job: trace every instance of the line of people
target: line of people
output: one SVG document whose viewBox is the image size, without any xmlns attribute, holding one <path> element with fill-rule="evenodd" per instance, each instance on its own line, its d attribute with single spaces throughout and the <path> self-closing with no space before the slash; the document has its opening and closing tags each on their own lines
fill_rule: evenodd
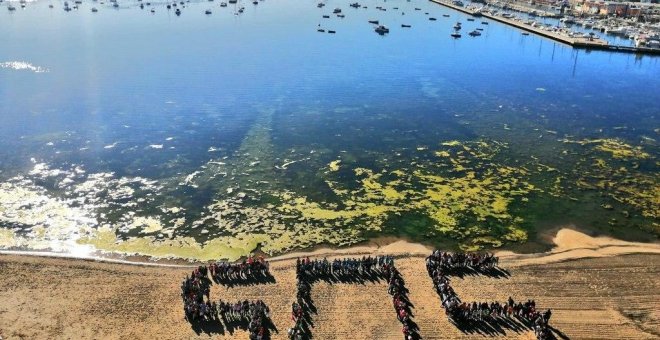
<svg viewBox="0 0 660 340">
<path fill-rule="evenodd" d="M 412 320 L 412 306 L 407 296 L 408 292 L 402 277 L 394 265 L 394 260 L 392 256 L 366 257 L 337 259 L 330 261 L 326 258 L 310 260 L 309 258 L 297 259 L 296 263 L 297 287 L 297 300 L 292 303 L 291 317 L 294 324 L 289 330 L 289 338 L 293 340 L 301 340 L 310 338 L 308 324 L 309 310 L 311 306 L 311 283 L 319 279 L 338 280 L 342 282 L 360 282 L 367 278 L 385 279 L 388 284 L 388 292 L 392 297 L 393 304 L 398 319 L 403 325 L 402 331 L 406 340 L 419 339 L 418 327 Z"/>
<path fill-rule="evenodd" d="M 269 263 L 261 256 L 259 257 L 249 257 L 240 263 L 230 263 L 223 261 L 210 264 L 209 269 L 211 276 L 215 282 L 240 281 L 260 278 L 264 278 L 270 276 L 269 267 Z"/>
<path fill-rule="evenodd" d="M 405 282 L 396 267 L 392 265 L 385 270 L 385 274 L 388 278 L 388 292 L 392 297 L 394 308 L 397 314 L 397 318 L 402 324 L 402 331 L 405 340 L 411 340 L 420 338 L 418 331 L 419 331 L 417 324 L 411 319 L 412 315 L 412 305 L 408 297 L 408 291 L 405 286 Z"/>
<path fill-rule="evenodd" d="M 448 269 L 467 268 L 483 270 L 497 267 L 499 263 L 499 258 L 490 253 L 481 254 L 477 253 L 456 253 L 442 252 L 436 249 L 431 255 L 426 258 L 427 270 L 430 265 L 443 267 Z"/>
<path fill-rule="evenodd" d="M 211 283 L 207 275 L 207 267 L 203 266 L 200 266 L 192 271 L 191 275 L 186 277 L 182 283 L 181 287 L 182 291 L 181 295 L 184 303 L 184 311 L 186 318 L 189 322 L 193 322 L 210 319 L 213 309 L 213 304 L 210 300 L 210 287 Z"/>
<path fill-rule="evenodd" d="M 469 303 L 462 302 L 450 284 L 450 276 L 454 270 L 467 268 L 479 271 L 485 271 L 496 267 L 498 263 L 498 258 L 491 254 L 459 253 L 452 253 L 442 252 L 435 250 L 426 260 L 426 268 L 433 281 L 436 290 L 441 299 L 443 307 L 451 319 L 460 324 L 484 322 L 490 323 L 511 318 L 513 315 L 524 321 L 535 331 L 536 338 L 540 340 L 552 339 L 552 334 L 548 325 L 551 314 L 550 309 L 543 313 L 538 312 L 534 301 L 529 299 L 526 303 L 516 302 L 510 297 L 507 303 L 503 304 L 496 302 L 488 303 L 484 302 L 480 303 L 475 302 Z"/>
<path fill-rule="evenodd" d="M 394 261 L 392 256 L 379 256 L 373 257 L 369 256 L 360 258 L 351 258 L 337 259 L 330 261 L 327 258 L 321 259 L 310 260 L 309 257 L 302 259 L 298 258 L 296 262 L 296 273 L 299 278 L 301 275 L 321 277 L 319 276 L 352 277 L 368 274 L 379 274 L 382 269 L 393 266 Z"/>
</svg>

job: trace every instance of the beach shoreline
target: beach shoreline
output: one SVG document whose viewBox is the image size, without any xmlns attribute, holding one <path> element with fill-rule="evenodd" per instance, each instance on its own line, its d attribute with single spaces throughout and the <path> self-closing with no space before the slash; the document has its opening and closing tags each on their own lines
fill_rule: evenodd
<svg viewBox="0 0 660 340">
<path fill-rule="evenodd" d="M 92 339 L 149 338 L 185 339 L 196 338 L 247 338 L 247 332 L 218 333 L 193 327 L 183 318 L 179 284 L 193 265 L 182 266 L 103 259 L 78 259 L 36 256 L 3 252 L 0 257 L 0 284 L 7 289 L 0 292 L 0 336 L 11 339 L 60 338 Z M 570 229 L 561 229 L 554 239 L 556 245 L 551 252 L 536 254 L 520 254 L 504 251 L 498 252 L 501 266 L 512 274 L 504 280 L 482 277 L 454 278 L 454 285 L 464 300 L 505 300 L 510 294 L 519 299 L 534 298 L 542 308 L 554 309 L 552 325 L 572 339 L 625 338 L 653 339 L 660 333 L 660 245 L 631 243 L 603 237 L 591 237 Z M 447 321 L 431 282 L 424 269 L 424 258 L 432 249 L 402 240 L 382 246 L 367 246 L 338 249 L 323 248 L 308 252 L 293 253 L 269 259 L 275 280 L 272 284 L 228 287 L 213 285 L 211 298 L 224 300 L 263 299 L 270 307 L 277 330 L 272 339 L 284 339 L 290 323 L 290 303 L 295 297 L 295 257 L 347 257 L 393 254 L 410 291 L 410 297 L 415 307 L 415 320 L 420 326 L 421 335 L 426 338 L 473 339 L 484 335 L 463 333 Z M 386 293 L 386 283 L 357 284 L 315 284 L 312 293 L 319 313 L 313 315 L 315 326 L 313 333 L 318 339 L 345 339 L 347 335 L 355 339 L 399 339 L 400 330 Z M 533 339 L 533 331 L 507 331 L 506 338 Z M 627 286 L 620 285 L 622 276 L 629 281 Z M 351 316 L 346 315 L 346 305 L 350 305 Z"/>
<path fill-rule="evenodd" d="M 620 240 L 607 236 L 590 236 L 572 226 L 567 227 L 558 227 L 546 233 L 556 233 L 549 239 L 550 251 L 531 253 L 518 253 L 511 250 L 493 249 L 485 251 L 491 252 L 502 258 L 510 258 L 529 263 L 541 259 L 553 262 L 582 258 L 652 253 L 660 255 L 660 242 L 632 242 Z M 266 256 L 270 262 L 283 261 L 294 259 L 298 257 L 322 257 L 367 255 L 426 256 L 435 248 L 424 244 L 401 239 L 388 237 L 386 243 L 380 244 L 380 239 L 367 240 L 364 244 L 340 248 L 318 246 L 308 250 L 294 251 L 271 257 Z M 112 253 L 97 252 L 97 255 L 86 255 L 78 256 L 67 253 L 33 250 L 0 250 L 0 255 L 44 257 L 48 258 L 78 260 L 127 265 L 181 268 L 190 268 L 211 262 L 188 259 L 174 258 L 156 258 L 145 256 L 128 254 L 124 255 Z"/>
</svg>

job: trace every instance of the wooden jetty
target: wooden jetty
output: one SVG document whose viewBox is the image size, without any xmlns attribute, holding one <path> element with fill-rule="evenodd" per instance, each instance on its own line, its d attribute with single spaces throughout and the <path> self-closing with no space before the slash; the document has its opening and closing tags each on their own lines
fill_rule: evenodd
<svg viewBox="0 0 660 340">
<path fill-rule="evenodd" d="M 430 1 L 472 16 L 486 18 L 515 27 L 519 29 L 539 35 L 562 43 L 577 48 L 592 50 L 604 50 L 618 52 L 660 54 L 660 49 L 614 45 L 610 45 L 607 41 L 599 38 L 576 38 L 550 31 L 544 30 L 539 27 L 532 26 L 525 23 L 504 17 L 476 11 L 462 6 L 458 6 L 449 1 L 441 0 L 428 0 Z"/>
</svg>

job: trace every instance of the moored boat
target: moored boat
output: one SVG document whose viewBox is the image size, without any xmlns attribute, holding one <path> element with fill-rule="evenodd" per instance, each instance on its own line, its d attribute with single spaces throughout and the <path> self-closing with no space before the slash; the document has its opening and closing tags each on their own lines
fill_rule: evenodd
<svg viewBox="0 0 660 340">
<path fill-rule="evenodd" d="M 383 35 L 387 33 L 389 33 L 389 29 L 387 27 L 383 25 L 379 25 L 379 26 L 375 28 L 375 32 L 376 32 L 381 35 Z"/>
</svg>

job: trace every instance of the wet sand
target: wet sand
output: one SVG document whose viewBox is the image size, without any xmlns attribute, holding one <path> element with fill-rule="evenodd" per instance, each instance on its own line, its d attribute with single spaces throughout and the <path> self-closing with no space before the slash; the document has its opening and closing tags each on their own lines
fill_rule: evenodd
<svg viewBox="0 0 660 340">
<path fill-rule="evenodd" d="M 0 254 L 0 336 L 5 339 L 149 339 L 230 338 L 247 339 L 247 332 L 224 329 L 194 329 L 183 317 L 179 285 L 190 269 L 109 263 L 83 260 Z M 519 300 L 534 298 L 539 307 L 553 309 L 552 326 L 570 339 L 657 339 L 660 335 L 660 245 L 624 242 L 607 238 L 595 238 L 563 228 L 555 238 L 556 247 L 549 253 L 523 255 L 500 251 L 501 266 L 510 272 L 511 277 L 498 279 L 483 277 L 454 278 L 452 285 L 463 300 L 506 300 L 510 295 Z M 312 288 L 312 297 L 318 310 L 313 316 L 315 339 L 402 339 L 399 325 L 385 283 L 335 284 L 318 283 Z M 369 246 L 339 250 L 317 249 L 311 256 L 336 255 L 393 254 L 406 282 L 421 335 L 427 339 L 483 339 L 483 334 L 465 334 L 449 323 L 425 271 L 424 258 L 430 250 L 423 246 L 405 242 L 396 242 L 383 247 Z M 212 286 L 212 298 L 227 300 L 262 298 L 270 307 L 274 323 L 280 333 L 273 333 L 273 339 L 285 339 L 290 322 L 290 305 L 295 296 L 294 254 L 272 259 L 271 267 L 276 284 L 232 287 Z M 532 331 L 507 331 L 498 338 L 534 339 Z"/>
</svg>

